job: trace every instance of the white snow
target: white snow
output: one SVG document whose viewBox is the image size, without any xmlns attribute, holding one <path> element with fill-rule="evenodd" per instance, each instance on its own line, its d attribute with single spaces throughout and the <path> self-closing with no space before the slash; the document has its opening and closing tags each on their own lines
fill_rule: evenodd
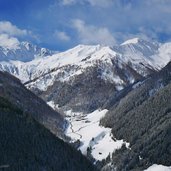
<svg viewBox="0 0 171 171">
<path fill-rule="evenodd" d="M 26 42 L 22 42 L 20 45 L 20 50 L 19 57 L 14 55 L 15 51 L 10 51 L 6 54 L 13 60 L 6 61 L 6 56 L 2 57 L 0 64 L 0 70 L 7 71 L 19 78 L 22 82 L 26 82 L 34 79 L 40 77 L 35 82 L 30 84 L 29 87 L 34 87 L 44 91 L 51 85 L 53 84 L 54 80 L 58 80 L 64 82 L 70 81 L 76 75 L 82 74 L 88 67 L 95 66 L 102 68 L 101 78 L 106 81 L 115 84 L 118 90 L 120 90 L 124 87 L 124 83 L 122 79 L 113 71 L 114 67 L 113 62 L 116 62 L 122 70 L 127 64 L 130 66 L 140 74 L 144 76 L 146 75 L 146 66 L 157 69 L 164 65 L 168 62 L 170 58 L 171 48 L 171 44 L 167 43 L 167 44 L 160 45 L 156 51 L 157 46 L 153 45 L 153 43 L 149 43 L 144 41 L 140 41 L 136 38 L 127 41 L 121 45 L 112 48 L 107 46 L 95 45 L 79 45 L 75 47 L 64 52 L 58 53 L 48 56 L 44 56 L 42 55 L 49 50 L 43 48 L 39 48 Z M 134 77 L 128 74 L 128 78 L 130 83 L 135 82 Z M 136 43 L 136 46 L 123 46 L 127 43 Z M 167 56 L 167 59 L 165 61 L 163 56 Z M 163 57 L 155 56 L 158 54 Z M 0 54 L 1 56 L 1 48 L 0 50 Z"/>
<path fill-rule="evenodd" d="M 118 91 L 119 91 L 123 89 L 124 87 L 121 85 L 116 85 L 117 92 Z"/>
<path fill-rule="evenodd" d="M 159 81 L 157 82 L 159 83 L 156 83 L 154 88 L 150 90 L 149 91 L 149 95 L 150 97 L 154 96 L 156 92 L 157 92 L 165 86 Z"/>
<path fill-rule="evenodd" d="M 101 75 L 101 79 L 105 80 L 106 81 L 110 81 L 108 82 L 115 83 L 119 88 L 120 84 L 122 86 L 124 83 L 124 81 L 118 76 L 114 73 L 112 71 L 110 68 L 111 67 L 107 67 L 105 68 L 104 68 Z"/>
<path fill-rule="evenodd" d="M 58 104 L 55 104 L 54 101 L 50 101 L 46 103 L 51 107 L 56 110 L 60 108 L 59 107 Z"/>
<path fill-rule="evenodd" d="M 139 38 L 132 38 L 134 39 L 130 39 L 121 44 L 122 45 L 133 44 L 137 44 L 139 40 Z"/>
<path fill-rule="evenodd" d="M 153 164 L 155 165 L 153 165 L 147 169 L 143 171 L 171 171 L 171 166 L 169 167 L 161 165 Z"/>
<path fill-rule="evenodd" d="M 170 42 L 168 43 L 161 44 L 159 48 L 158 49 L 157 53 L 153 55 L 150 57 L 152 61 L 153 64 L 158 66 L 160 68 L 164 67 L 171 59 L 171 44 Z"/>
<path fill-rule="evenodd" d="M 10 43 L 6 45 L 2 41 L 0 44 L 0 61 L 6 61 L 15 60 L 13 61 L 20 60 L 18 61 L 26 62 L 31 61 L 37 58 L 41 58 L 48 55 L 52 55 L 52 54 L 56 53 L 56 52 L 48 50 L 48 49 L 38 47 L 38 46 L 31 44 L 27 42 L 19 42 L 18 39 L 16 43 L 12 43 L 13 41 Z"/>
<path fill-rule="evenodd" d="M 5 50 L 0 48 L 0 70 L 6 71 L 14 75 L 20 79 L 24 83 L 28 81 L 36 79 L 37 80 L 27 86 L 37 88 L 44 91 L 50 86 L 57 80 L 63 82 L 67 82 L 73 79 L 74 76 L 79 75 L 86 71 L 87 68 L 94 66 L 98 66 L 99 69 L 101 69 L 101 79 L 116 85 L 117 90 L 123 89 L 125 83 L 116 72 L 115 74 L 114 69 L 115 65 L 113 62 L 117 64 L 120 69 L 124 69 L 124 67 L 128 65 L 138 73 L 143 76 L 147 76 L 147 67 L 158 70 L 169 62 L 171 58 L 171 43 L 160 44 L 156 44 L 152 42 L 145 41 L 135 38 L 129 40 L 118 46 L 112 48 L 107 46 L 95 45 L 79 45 L 75 47 L 64 52 L 58 53 L 48 56 L 44 56 L 42 55 L 49 50 L 43 48 L 39 48 L 26 42 L 22 42 L 20 45 L 20 50 L 19 57 L 15 55 L 16 51 L 10 51 L 8 48 L 8 53 L 4 57 Z M 133 75 L 127 72 L 127 78 L 130 83 L 134 83 L 135 79 Z M 12 60 L 8 61 L 5 60 L 8 55 Z"/>
<path fill-rule="evenodd" d="M 133 89 L 137 89 L 136 88 L 141 86 L 143 83 L 143 81 L 140 81 L 136 83 L 132 86 Z"/>
<path fill-rule="evenodd" d="M 106 158 L 107 156 L 111 154 L 117 149 L 121 148 L 122 144 L 125 143 L 123 140 L 113 140 L 112 137 L 111 133 L 111 129 L 100 126 L 99 123 L 100 119 L 105 115 L 107 111 L 106 109 L 102 110 L 101 111 L 100 109 L 88 114 L 79 113 L 75 113 L 70 110 L 66 112 L 67 117 L 70 124 L 67 130 L 66 131 L 66 135 L 67 135 L 72 138 L 73 141 L 80 140 L 82 144 L 79 149 L 80 149 L 85 156 L 87 153 L 87 149 L 88 147 L 92 149 L 91 155 L 97 160 L 101 161 L 101 160 Z M 127 147 L 129 146 L 129 143 L 126 143 Z"/>
</svg>

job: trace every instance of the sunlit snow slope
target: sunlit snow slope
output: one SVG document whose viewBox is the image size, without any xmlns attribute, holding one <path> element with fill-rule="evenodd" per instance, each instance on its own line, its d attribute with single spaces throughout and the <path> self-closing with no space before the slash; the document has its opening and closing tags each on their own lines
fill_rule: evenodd
<svg viewBox="0 0 171 171">
<path fill-rule="evenodd" d="M 162 165 L 157 165 L 155 164 L 153 165 L 144 171 L 171 171 L 171 167 L 164 166 Z"/>
</svg>

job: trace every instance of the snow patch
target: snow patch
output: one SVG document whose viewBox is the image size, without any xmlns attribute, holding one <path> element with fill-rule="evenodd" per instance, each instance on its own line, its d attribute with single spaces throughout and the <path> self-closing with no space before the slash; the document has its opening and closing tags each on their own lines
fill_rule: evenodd
<svg viewBox="0 0 171 171">
<path fill-rule="evenodd" d="M 59 105 L 54 103 L 54 101 L 50 101 L 46 103 L 55 110 L 59 109 Z"/>
<path fill-rule="evenodd" d="M 147 169 L 143 171 L 171 171 L 171 166 L 169 167 L 161 165 L 153 164 L 155 165 L 153 165 Z"/>
<path fill-rule="evenodd" d="M 125 88 L 121 85 L 116 85 L 117 92 L 118 91 L 120 91 Z"/>
<path fill-rule="evenodd" d="M 143 84 L 143 81 L 140 81 L 136 83 L 131 87 L 134 89 L 135 89 L 139 87 Z"/>
<path fill-rule="evenodd" d="M 160 80 L 156 85 L 156 87 L 152 88 L 154 89 L 149 90 L 149 95 L 150 97 L 154 96 L 156 92 L 157 92 L 165 86 L 161 83 L 160 84 Z"/>
<path fill-rule="evenodd" d="M 130 39 L 121 44 L 122 45 L 133 44 L 137 44 L 139 42 L 139 38 L 132 38 L 134 39 Z"/>
</svg>

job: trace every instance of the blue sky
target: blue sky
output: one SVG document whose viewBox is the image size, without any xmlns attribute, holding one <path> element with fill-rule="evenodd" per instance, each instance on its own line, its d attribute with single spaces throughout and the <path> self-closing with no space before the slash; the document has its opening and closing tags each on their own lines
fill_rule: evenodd
<svg viewBox="0 0 171 171">
<path fill-rule="evenodd" d="M 100 44 L 111 45 L 118 44 L 130 38 L 137 37 L 148 38 L 157 40 L 161 42 L 171 41 L 171 0 L 0 0 L 0 39 L 11 43 L 20 40 L 28 40 L 38 45 L 57 50 L 64 50 L 72 47 L 78 44 Z"/>
</svg>

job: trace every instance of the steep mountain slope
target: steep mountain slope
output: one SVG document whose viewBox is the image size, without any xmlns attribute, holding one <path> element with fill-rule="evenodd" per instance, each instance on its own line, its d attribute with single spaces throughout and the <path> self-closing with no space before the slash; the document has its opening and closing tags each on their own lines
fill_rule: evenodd
<svg viewBox="0 0 171 171">
<path fill-rule="evenodd" d="M 0 97 L 4 97 L 9 100 L 12 104 L 14 104 L 20 109 L 23 111 L 32 115 L 34 119 L 41 123 L 46 127 L 52 131 L 54 133 L 59 136 L 61 136 L 64 134 L 62 133 L 65 128 L 66 122 L 61 114 L 60 114 L 56 112 L 51 108 L 42 100 L 30 91 L 24 87 L 18 79 L 8 73 L 0 72 Z"/>
<path fill-rule="evenodd" d="M 112 108 L 108 112 L 105 117 L 101 120 L 101 124 L 106 126 L 112 128 L 112 132 L 114 136 L 118 139 L 123 139 L 128 142 L 130 142 L 130 146 L 129 149 L 124 146 L 113 154 L 113 167 L 117 168 L 118 171 L 123 170 L 135 170 L 139 171 L 144 169 L 154 164 L 160 164 L 170 166 L 171 164 L 171 150 L 171 102 L 171 62 L 165 67 L 160 72 L 156 73 L 144 81 L 132 87 L 136 88 L 132 91 L 117 104 L 114 104 Z"/>
<path fill-rule="evenodd" d="M 128 40 L 121 44 L 120 48 L 119 46 L 120 51 L 124 52 L 125 56 L 134 56 L 134 59 L 136 55 L 137 58 L 140 58 L 140 56 L 145 56 L 143 57 L 148 58 L 153 55 L 157 53 L 158 50 L 161 45 L 159 43 L 155 42 L 148 41 L 141 39 L 137 38 L 133 38 L 133 39 Z"/>
<path fill-rule="evenodd" d="M 0 170 L 13 171 L 32 171 L 30 170 L 39 171 L 48 171 L 46 170 L 55 171 L 95 171 L 96 169 L 91 165 L 89 161 L 82 156 L 81 153 L 73 149 L 67 144 L 55 136 L 45 128 L 36 121 L 31 114 L 20 109 L 13 104 L 9 102 L 7 97 L 0 96 L 0 158 Z"/>
<path fill-rule="evenodd" d="M 35 92 L 47 101 L 52 101 L 60 106 L 65 106 L 73 108 L 79 111 L 79 109 L 84 110 L 88 110 L 84 112 L 91 112 L 96 109 L 102 106 L 112 92 L 116 92 L 141 79 L 159 69 L 158 65 L 152 65 L 150 58 L 143 55 L 139 56 L 138 50 L 133 54 L 133 53 L 129 56 L 125 53 L 129 50 L 122 50 L 125 49 L 129 49 L 129 47 L 124 48 L 124 44 L 118 47 L 109 48 L 111 47 L 104 47 L 99 45 L 95 46 L 90 46 L 80 45 L 66 52 L 57 54 L 51 57 L 46 58 L 30 62 L 33 64 L 30 66 L 35 66 L 34 73 L 30 76 L 31 80 L 26 82 L 25 84 L 27 87 Z M 27 63 L 26 68 L 30 68 Z"/>
</svg>

